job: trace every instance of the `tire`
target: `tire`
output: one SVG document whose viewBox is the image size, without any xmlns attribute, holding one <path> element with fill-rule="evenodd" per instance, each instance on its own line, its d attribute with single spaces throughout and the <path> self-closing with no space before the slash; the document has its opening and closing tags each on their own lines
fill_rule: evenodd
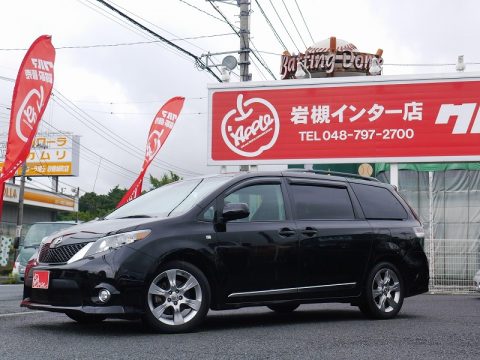
<svg viewBox="0 0 480 360">
<path fill-rule="evenodd" d="M 78 313 L 66 313 L 67 316 L 71 319 L 79 323 L 84 324 L 92 324 L 99 323 L 105 320 L 107 316 Z"/>
<path fill-rule="evenodd" d="M 402 307 L 404 298 L 404 285 L 402 277 L 398 269 L 392 264 L 387 262 L 383 262 L 378 264 L 370 271 L 365 284 L 361 302 L 358 306 L 362 312 L 368 317 L 374 319 L 390 319 L 395 317 Z"/>
<path fill-rule="evenodd" d="M 181 261 L 175 261 L 164 265 L 157 273 L 150 282 L 146 290 L 145 303 L 145 313 L 143 320 L 153 331 L 164 333 L 176 333 L 192 331 L 202 323 L 209 309 L 210 303 L 210 287 L 207 279 L 203 272 L 195 266 L 189 263 Z"/>
<path fill-rule="evenodd" d="M 282 314 L 289 313 L 290 313 L 297 309 L 299 306 L 299 304 L 293 303 L 279 303 L 281 304 L 276 304 L 268 305 L 267 307 L 273 311 L 279 313 L 284 313 Z"/>
</svg>

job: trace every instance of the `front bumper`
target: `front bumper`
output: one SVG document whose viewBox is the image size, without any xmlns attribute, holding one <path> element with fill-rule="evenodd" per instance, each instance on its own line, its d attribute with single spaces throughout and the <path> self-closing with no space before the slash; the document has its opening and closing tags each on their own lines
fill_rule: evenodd
<svg viewBox="0 0 480 360">
<path fill-rule="evenodd" d="M 143 256 L 143 261 L 135 260 L 140 256 L 137 251 L 126 247 L 92 259 L 83 259 L 70 264 L 60 264 L 50 265 L 42 264 L 33 268 L 29 273 L 24 283 L 24 294 L 21 306 L 32 309 L 68 313 L 100 314 L 112 317 L 128 318 L 141 316 L 144 308 L 145 281 L 147 274 L 149 257 Z M 32 289 L 33 272 L 36 270 L 48 270 L 50 275 L 48 289 Z M 104 303 L 100 300 L 98 296 L 101 289 L 108 289 L 111 294 L 110 299 Z M 128 264 L 128 268 L 124 264 Z"/>
</svg>

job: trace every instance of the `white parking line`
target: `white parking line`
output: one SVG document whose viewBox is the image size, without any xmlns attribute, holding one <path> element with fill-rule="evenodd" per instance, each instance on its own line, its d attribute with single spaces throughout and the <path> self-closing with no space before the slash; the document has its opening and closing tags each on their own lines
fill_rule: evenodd
<svg viewBox="0 0 480 360">
<path fill-rule="evenodd" d="M 34 314 L 39 313 L 43 313 L 47 311 L 27 311 L 25 312 L 10 313 L 4 314 L 0 314 L 0 317 L 4 317 L 20 315 Z"/>
</svg>

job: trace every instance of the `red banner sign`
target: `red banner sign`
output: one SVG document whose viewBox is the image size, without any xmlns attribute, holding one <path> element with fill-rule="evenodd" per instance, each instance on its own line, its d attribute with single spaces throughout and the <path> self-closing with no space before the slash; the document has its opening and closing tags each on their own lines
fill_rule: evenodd
<svg viewBox="0 0 480 360">
<path fill-rule="evenodd" d="M 47 105 L 53 88 L 55 54 L 55 50 L 51 43 L 51 37 L 44 35 L 36 39 L 27 52 L 23 60 L 19 70 L 13 94 L 10 119 L 10 123 L 7 146 L 4 164 L 0 178 L 0 219 L 1 217 L 4 185 L 5 181 L 14 176 L 16 171 L 26 159 L 30 151 L 31 145 L 38 128 L 39 123 Z"/>
<path fill-rule="evenodd" d="M 148 167 L 163 145 L 174 126 L 184 104 L 184 97 L 174 97 L 165 103 L 163 107 L 160 109 L 152 123 L 147 141 L 146 154 L 140 174 L 131 187 L 117 205 L 117 208 L 141 195 L 143 179 Z"/>
<path fill-rule="evenodd" d="M 480 75 L 467 75 L 463 74 L 418 80 L 402 77 L 351 78 L 319 80 L 295 81 L 250 84 L 239 87 L 224 85 L 210 88 L 210 164 L 275 164 L 351 162 L 418 162 L 441 161 L 480 161 Z"/>
</svg>

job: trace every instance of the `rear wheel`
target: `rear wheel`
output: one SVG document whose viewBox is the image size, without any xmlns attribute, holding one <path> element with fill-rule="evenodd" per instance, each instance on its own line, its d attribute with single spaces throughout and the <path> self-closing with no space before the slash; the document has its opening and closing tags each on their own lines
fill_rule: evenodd
<svg viewBox="0 0 480 360">
<path fill-rule="evenodd" d="M 281 304 L 276 304 L 268 305 L 268 308 L 278 313 L 290 313 L 297 309 L 299 306 L 299 304 L 291 303 L 279 303 Z"/>
<path fill-rule="evenodd" d="M 208 311 L 210 302 L 210 290 L 207 278 L 198 268 L 191 264 L 180 261 L 176 261 L 167 264 L 162 268 L 150 283 L 146 295 L 146 313 L 143 319 L 150 327 L 156 331 L 167 333 L 174 333 L 191 331 L 203 321 Z"/>
<path fill-rule="evenodd" d="M 101 315 L 97 315 L 78 313 L 66 313 L 67 316 L 71 319 L 79 323 L 86 324 L 90 324 L 99 323 L 105 320 L 106 318 L 107 317 Z"/>
<path fill-rule="evenodd" d="M 402 307 L 404 298 L 404 287 L 401 275 L 397 268 L 391 263 L 384 262 L 376 265 L 370 272 L 366 282 L 362 301 L 359 305 L 360 310 L 366 315 L 371 318 L 378 319 L 389 319 L 395 317 Z"/>
</svg>

